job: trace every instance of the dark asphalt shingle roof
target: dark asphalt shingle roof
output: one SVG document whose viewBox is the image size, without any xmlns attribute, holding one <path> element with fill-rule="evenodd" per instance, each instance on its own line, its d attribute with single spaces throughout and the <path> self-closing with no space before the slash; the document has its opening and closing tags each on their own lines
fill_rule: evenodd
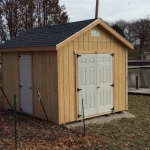
<svg viewBox="0 0 150 150">
<path fill-rule="evenodd" d="M 92 23 L 95 19 L 92 19 L 83 21 L 68 23 L 56 25 L 46 26 L 41 27 L 33 28 L 23 33 L 22 33 L 16 37 L 11 40 L 10 40 L 5 43 L 0 45 L 0 48 L 13 48 L 30 47 L 47 46 L 55 46 L 66 39 L 82 29 Z"/>
</svg>

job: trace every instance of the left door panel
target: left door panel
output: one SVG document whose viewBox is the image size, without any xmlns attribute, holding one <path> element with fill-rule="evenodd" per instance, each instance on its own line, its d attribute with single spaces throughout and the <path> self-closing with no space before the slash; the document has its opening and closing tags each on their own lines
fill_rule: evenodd
<svg viewBox="0 0 150 150">
<path fill-rule="evenodd" d="M 78 58 L 78 65 L 79 71 L 78 69 L 79 77 L 79 89 L 81 89 L 81 91 L 79 93 L 79 114 L 82 114 L 82 100 L 83 98 L 84 106 L 84 110 L 85 116 L 89 116 L 94 115 L 97 113 L 96 94 L 96 84 L 97 86 L 96 79 L 96 55 L 94 54 L 86 55 L 88 54 L 82 54 L 81 57 Z"/>
<path fill-rule="evenodd" d="M 23 112 L 31 114 L 33 113 L 32 108 L 32 88 L 31 73 L 31 56 L 29 55 L 20 55 L 19 61 L 20 63 L 20 84 L 21 100 L 21 108 Z"/>
</svg>

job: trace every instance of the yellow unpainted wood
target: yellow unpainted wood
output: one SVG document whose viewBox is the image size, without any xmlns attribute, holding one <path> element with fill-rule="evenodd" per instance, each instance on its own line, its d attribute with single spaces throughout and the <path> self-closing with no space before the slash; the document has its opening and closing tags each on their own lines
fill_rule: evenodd
<svg viewBox="0 0 150 150">
<path fill-rule="evenodd" d="M 126 82 L 125 84 L 126 80 L 126 59 L 125 61 L 126 54 L 126 50 L 123 46 L 122 44 L 122 66 L 125 66 L 123 67 L 122 68 L 123 72 L 122 73 L 122 83 L 123 81 L 122 86 L 122 100 L 123 98 L 122 106 L 122 110 L 125 110 L 126 108 L 125 109 L 126 105 L 126 93 L 125 95 L 126 89 Z"/>
<path fill-rule="evenodd" d="M 70 67 L 69 69 L 69 58 L 68 56 L 69 52 L 68 45 L 67 45 L 63 48 L 63 52 L 64 66 L 64 73 L 63 71 L 64 75 L 64 86 L 63 90 L 64 96 L 64 101 L 65 115 L 64 120 L 65 118 L 65 122 L 68 122 L 69 120 L 69 108 L 70 104 L 69 97 L 69 87 L 70 89 L 69 84 L 69 78 L 68 80 L 69 71 Z"/>
<path fill-rule="evenodd" d="M 14 52 L 12 53 L 16 52 L 20 53 L 21 52 L 31 52 L 46 51 L 56 51 L 56 46 L 40 46 L 42 47 L 38 46 L 40 47 L 29 47 L 15 48 L 9 48 L 5 49 L 4 47 L 4 49 L 0 49 L 0 52 L 3 53 L 9 52 L 11 53 Z"/>
<path fill-rule="evenodd" d="M 33 80 L 34 85 L 33 83 L 34 89 L 32 92 L 34 96 L 34 108 L 35 106 L 34 110 L 34 114 L 36 117 L 40 117 L 39 114 L 40 109 L 39 106 L 40 106 L 38 97 L 36 92 L 38 91 L 39 93 L 39 82 L 37 82 L 39 78 L 38 75 L 39 77 L 39 69 L 38 71 L 39 65 L 39 61 L 38 57 L 39 55 L 38 54 L 39 52 L 34 53 L 36 52 L 33 53 L 33 59 L 32 57 L 33 61 L 32 59 L 34 67 L 33 68 L 33 78 L 34 82 Z"/>
<path fill-rule="evenodd" d="M 20 111 L 21 102 L 20 95 L 20 90 L 19 85 L 20 81 L 19 83 L 20 74 L 19 69 L 20 71 L 19 67 L 19 63 L 18 54 L 16 53 L 12 55 L 15 55 L 11 58 L 14 58 L 12 60 L 14 63 L 13 67 L 12 65 L 13 71 L 13 85 L 11 85 L 15 87 L 14 88 L 13 95 L 16 94 L 17 102 L 17 110 Z"/>
<path fill-rule="evenodd" d="M 37 77 L 39 77 L 36 79 L 38 80 L 34 82 L 39 82 L 39 86 L 38 91 L 40 93 L 42 101 L 43 101 L 43 95 L 42 88 L 43 90 L 42 83 L 42 75 L 41 77 L 42 71 L 42 65 L 43 67 L 42 63 L 42 59 L 41 52 L 39 52 L 38 55 L 38 63 L 37 70 L 39 70 Z M 37 117 L 44 119 L 45 119 L 42 107 L 39 101 L 38 106 L 38 116 Z M 35 75 L 36 77 L 36 74 Z"/>
<path fill-rule="evenodd" d="M 56 111 L 55 116 L 55 122 L 58 123 L 59 122 L 58 119 L 59 114 L 58 113 L 58 80 L 57 76 L 58 72 L 57 63 L 57 53 L 53 53 L 54 57 L 53 56 L 54 61 L 53 59 L 55 65 L 54 66 L 54 74 L 55 72 L 54 77 L 55 81 L 54 88 L 55 89 L 54 92 L 53 99 L 54 97 L 55 105 L 55 111 L 56 109 L 55 113 Z"/>
<path fill-rule="evenodd" d="M 6 85 L 4 90 L 7 96 L 8 100 L 10 101 L 10 103 L 12 106 L 13 107 L 13 101 L 10 101 L 10 98 L 11 98 L 11 89 L 10 89 L 11 84 L 9 85 L 9 82 L 10 82 L 10 77 L 9 77 L 9 73 L 8 72 L 6 72 L 6 78 L 5 78 L 7 81 L 6 81 Z M 12 61 L 10 60 L 10 54 L 8 56 L 5 57 L 6 60 L 5 62 L 7 63 L 5 65 L 6 66 L 7 70 L 10 70 L 11 71 L 10 64 L 9 64 L 9 61 Z M 7 103 L 6 109 L 8 109 L 9 108 Z M 9 61 L 8 60 L 9 60 Z M 7 61 L 8 61 L 8 62 Z M 4 67 L 5 68 L 5 67 Z M 8 93 L 9 93 L 9 94 Z"/>
<path fill-rule="evenodd" d="M 2 81 L 1 85 L 2 84 L 1 86 L 4 90 L 4 86 L 3 75 L 3 55 L 1 53 L 1 80 L 2 78 L 1 83 Z M 2 100 L 2 107 L 5 108 L 4 103 L 4 95 L 1 96 Z"/>
<path fill-rule="evenodd" d="M 115 51 L 115 46 L 117 42 L 114 38 L 115 37 L 111 36 L 110 41 L 110 49 L 113 54 Z"/>
<path fill-rule="evenodd" d="M 47 119 L 46 118 L 40 103 L 39 102 L 36 92 L 39 91 L 41 95 L 42 101 L 48 116 L 49 119 L 50 117 L 50 121 L 52 121 L 56 123 L 58 123 L 58 98 L 57 93 L 58 95 L 57 76 L 57 62 L 56 58 L 57 56 L 56 52 L 33 52 L 32 63 L 32 78 L 33 86 L 32 84 L 33 104 L 33 115 L 40 118 L 45 119 Z M 20 94 L 20 90 L 19 86 L 20 82 L 20 72 L 19 60 L 18 55 L 23 55 L 24 53 L 19 52 L 21 53 L 3 53 L 3 68 L 5 68 L 2 73 L 3 79 L 3 87 L 6 94 L 12 106 L 13 106 L 13 99 L 15 93 L 17 97 L 17 111 L 20 111 L 21 103 Z M 5 109 L 9 108 L 5 100 Z M 31 54 L 32 56 L 32 53 L 28 53 L 29 55 Z"/>
<path fill-rule="evenodd" d="M 76 112 L 75 107 L 76 109 L 75 104 L 75 79 L 74 81 L 75 77 L 75 70 L 74 72 L 75 66 L 74 59 L 74 55 L 72 49 L 73 51 L 73 43 L 72 41 L 69 45 L 69 49 L 68 54 L 69 61 L 68 65 L 69 71 L 69 77 L 68 75 L 69 81 L 69 102 L 70 100 L 69 105 L 70 103 L 69 108 L 69 114 L 68 114 L 70 118 L 69 117 L 69 121 L 74 121 L 75 119 L 75 110 Z"/>
<path fill-rule="evenodd" d="M 84 35 L 84 42 L 83 40 L 84 44 L 84 51 L 88 51 L 89 49 L 88 45 L 89 46 L 88 44 L 89 40 L 88 32 L 87 32 L 85 33 L 84 33 L 83 37 Z"/>
<path fill-rule="evenodd" d="M 71 36 L 67 39 L 57 45 L 56 48 L 58 51 L 60 49 L 71 42 L 72 41 L 74 40 L 85 33 L 86 32 L 90 30 L 92 28 L 98 24 L 99 24 L 99 20 L 96 20 L 90 24 L 78 32 Z"/>
<path fill-rule="evenodd" d="M 80 36 L 79 37 L 79 47 L 80 51 L 84 51 L 84 36 L 82 35 Z"/>
<path fill-rule="evenodd" d="M 95 54 L 99 52 L 91 51 L 83 51 L 82 53 L 79 51 L 74 51 L 74 54 Z"/>
<path fill-rule="evenodd" d="M 42 71 L 41 75 L 42 79 L 42 83 L 41 87 L 43 87 L 42 92 L 43 93 L 42 96 L 43 104 L 45 108 L 46 113 L 48 113 L 48 109 L 50 109 L 47 107 L 51 107 L 47 104 L 47 98 L 48 100 L 47 96 L 46 96 L 48 91 L 47 90 L 46 88 L 48 84 L 47 85 L 48 81 L 46 80 L 47 78 L 47 74 L 48 76 L 47 72 L 48 65 L 47 64 L 49 63 L 47 62 L 46 61 L 46 55 L 49 55 L 45 52 L 43 52 L 42 54 L 41 52 L 42 62 Z M 43 115 L 46 120 L 46 117 L 44 113 L 44 112 L 43 110 Z M 53 78 L 53 74 L 50 75 L 52 75 L 51 78 Z M 47 67 L 45 67 L 43 66 L 47 66 Z M 47 92 L 45 92 L 46 90 Z M 53 113 L 55 113 L 54 111 Z M 53 71 L 53 68 L 52 69 Z M 53 109 L 53 106 L 52 107 Z M 55 117 L 55 114 L 54 115 Z"/>
<path fill-rule="evenodd" d="M 73 41 L 74 45 L 74 50 L 77 51 L 79 50 L 79 38 L 77 38 Z"/>
<path fill-rule="evenodd" d="M 34 110 L 35 103 L 34 98 L 35 100 L 34 96 L 34 92 L 33 94 L 34 90 L 34 78 L 33 80 L 34 74 L 33 64 L 33 60 L 32 51 L 30 55 L 31 55 L 31 83 L 32 97 L 32 115 L 35 116 L 35 108 Z M 20 76 L 20 75 L 19 74 L 19 76 Z M 21 99 L 21 98 L 20 97 L 20 99 Z"/>
<path fill-rule="evenodd" d="M 13 108 L 14 99 L 14 95 L 15 93 L 18 100 L 17 101 L 17 111 L 20 111 L 20 95 L 19 82 L 19 78 L 18 73 L 19 75 L 18 61 L 18 57 L 17 53 L 10 53 L 8 54 L 4 53 L 2 54 L 3 56 L 3 67 L 2 65 L 3 69 L 2 75 L 3 77 L 3 89 L 9 101 Z M 10 108 L 5 98 L 4 99 L 4 106 L 6 109 L 10 109 Z"/>
<path fill-rule="evenodd" d="M 122 101 L 123 103 L 122 98 L 122 94 L 123 96 L 122 89 L 122 81 L 123 83 L 122 76 L 122 66 L 123 68 L 122 63 L 122 48 L 120 45 L 120 51 L 118 48 L 119 55 L 118 53 L 119 58 L 118 69 L 117 71 L 119 76 L 118 80 L 119 82 L 119 86 L 118 84 L 119 88 L 118 90 L 119 96 L 118 102 L 119 108 L 118 107 L 119 110 L 118 111 L 122 110 Z"/>
<path fill-rule="evenodd" d="M 102 39 L 101 43 L 102 41 L 101 45 L 102 43 L 102 49 L 103 47 L 102 52 L 106 52 L 107 50 L 107 35 L 106 31 L 102 29 L 101 32 Z"/>
<path fill-rule="evenodd" d="M 33 108 L 32 106 L 33 110 L 32 108 L 33 112 L 33 115 L 34 117 L 36 112 L 34 108 L 36 105 L 35 100 L 36 98 L 34 93 L 35 89 L 35 85 L 34 87 L 35 83 L 33 77 L 34 77 L 35 67 L 33 67 L 34 58 L 32 54 L 32 94 L 33 100 L 32 98 L 33 102 Z"/>
<path fill-rule="evenodd" d="M 2 69 L 3 69 L 2 72 L 2 87 L 4 91 L 5 89 L 5 87 L 7 83 L 6 82 L 8 81 L 4 78 L 7 78 L 6 74 L 7 76 L 6 72 L 6 68 L 4 70 L 4 67 L 7 67 L 6 66 L 5 64 L 5 66 L 4 65 L 6 61 L 4 60 L 6 60 L 5 55 L 4 53 L 0 54 L 2 55 Z M 4 96 L 3 98 L 4 108 L 6 108 L 6 101 Z"/>
<path fill-rule="evenodd" d="M 53 66 L 53 71 L 54 71 L 53 75 L 53 79 L 55 79 L 54 82 L 54 84 L 52 88 L 54 89 L 51 91 L 54 91 L 54 93 L 52 93 L 52 98 L 54 103 L 54 107 L 53 112 L 55 112 L 54 115 L 54 119 L 57 124 L 58 122 L 58 94 L 57 96 L 58 90 L 58 85 L 57 87 L 58 83 L 58 79 L 56 78 L 57 76 L 57 58 L 56 53 L 53 53 L 52 60 L 53 58 L 53 62 L 51 63 L 55 64 Z"/>
<path fill-rule="evenodd" d="M 53 90 L 49 88 L 51 88 L 50 84 L 51 84 L 50 79 L 51 78 L 49 77 L 54 78 L 54 77 L 49 76 L 51 75 L 51 71 L 50 71 L 52 63 L 51 65 L 50 60 L 49 53 L 46 53 L 45 60 L 47 64 L 49 64 L 45 70 L 44 75 L 45 73 L 44 79 L 45 77 L 45 82 L 47 82 L 46 87 L 45 85 L 45 89 L 47 89 L 47 91 L 45 95 L 46 97 L 46 102 L 45 103 L 47 104 L 45 105 L 50 107 L 47 107 L 47 111 L 48 114 L 53 114 L 51 113 L 51 109 L 49 109 L 51 106 L 51 100 L 52 102 L 51 98 L 51 94 L 53 91 Z M 49 120 L 53 120 L 52 119 L 51 115 L 49 115 L 48 118 Z"/>
<path fill-rule="evenodd" d="M 76 100 L 75 98 L 76 102 L 75 105 L 76 103 L 75 108 L 76 106 L 76 120 L 78 120 L 78 115 L 77 114 L 79 114 L 79 93 L 77 92 L 77 88 L 79 88 L 79 82 L 78 69 L 78 61 L 77 54 L 75 59 L 76 67 L 75 65 L 76 78 L 75 82 L 76 86 L 75 92 L 76 98 L 75 96 Z"/>
<path fill-rule="evenodd" d="M 6 84 L 7 80 L 4 78 L 7 78 L 6 74 L 6 67 L 5 69 L 3 68 L 7 66 L 4 66 L 5 62 L 6 63 L 5 59 L 6 61 L 5 56 L 5 55 L 3 52 L 1 55 L 2 57 L 2 61 L 1 59 L 2 63 L 1 61 L 2 65 L 2 86 L 3 90 L 4 90 L 7 83 Z M 3 105 L 5 109 L 6 107 L 6 101 L 4 95 L 3 96 Z"/>
<path fill-rule="evenodd" d="M 89 40 L 88 43 L 89 51 L 94 51 L 93 48 L 93 43 L 92 39 L 91 32 L 92 29 L 88 31 L 88 36 Z"/>
<path fill-rule="evenodd" d="M 125 74 L 126 79 L 125 80 L 125 99 L 126 97 L 125 101 L 126 99 L 125 106 L 126 110 L 128 110 L 128 51 L 126 48 L 125 57 L 126 62 L 125 66 L 126 64 L 125 69 L 126 73 Z"/>
<path fill-rule="evenodd" d="M 97 51 L 100 52 L 101 52 L 102 48 L 103 50 L 102 43 L 102 32 L 101 34 L 102 31 L 99 25 L 97 27 L 98 31 L 99 29 L 100 35 L 97 39 L 98 40 L 97 43 L 98 41 L 98 46 Z"/>
<path fill-rule="evenodd" d="M 115 31 L 113 29 L 100 19 L 98 19 L 92 23 L 81 30 L 70 37 L 64 41 L 58 44 L 56 47 L 57 50 L 61 49 L 63 47 L 75 39 L 82 35 L 86 32 L 90 30 L 94 27 L 98 25 L 99 25 L 103 28 L 108 32 L 109 32 L 114 36 L 116 36 L 114 37 L 120 41 L 120 42 L 124 43 L 124 46 L 129 47 L 127 48 L 132 49 L 134 48 L 132 44 L 128 42 L 128 41 Z"/>
<path fill-rule="evenodd" d="M 58 105 L 57 100 L 58 102 L 58 95 L 57 97 L 58 92 L 57 85 L 56 87 L 57 81 L 57 62 L 56 57 L 57 53 L 55 52 L 34 52 L 33 55 L 34 77 L 33 76 L 34 82 L 34 91 L 33 91 L 35 99 L 34 98 L 34 102 L 35 116 L 44 119 L 46 119 L 46 117 L 43 110 L 41 105 L 36 94 L 36 90 L 40 92 L 42 101 L 46 112 L 49 120 L 54 122 L 57 123 L 58 123 Z"/>
<path fill-rule="evenodd" d="M 115 51 L 114 58 L 115 60 L 114 61 L 115 65 L 114 63 L 115 67 L 113 71 L 115 72 L 114 76 L 115 75 L 114 79 L 115 77 L 114 86 L 114 91 L 115 95 L 114 100 L 115 98 L 114 110 L 116 113 L 119 109 L 119 101 L 118 103 L 119 99 L 119 65 L 118 67 L 119 61 L 119 47 L 117 42 L 115 45 Z"/>
<path fill-rule="evenodd" d="M 104 22 L 101 20 L 100 19 L 100 24 L 105 30 L 111 34 L 118 40 L 123 44 L 124 44 L 125 47 L 129 47 L 128 48 L 133 50 L 134 48 L 134 46 L 128 41 L 119 34 L 114 30 L 110 27 Z"/>
<path fill-rule="evenodd" d="M 63 91 L 64 91 L 63 87 L 64 83 L 64 72 L 63 74 L 64 70 L 64 63 L 63 59 L 64 61 L 63 53 L 63 49 L 61 49 L 57 52 L 57 56 L 58 72 L 58 110 L 59 120 L 59 124 L 65 123 L 64 117 L 65 115 L 65 110 L 64 112 L 65 107 L 63 106 L 65 106 L 64 101 L 64 95 Z"/>
<path fill-rule="evenodd" d="M 113 75 L 112 80 L 113 78 L 113 82 L 114 84 L 116 79 L 115 76 L 115 41 L 113 37 L 111 35 L 110 42 L 111 42 L 110 47 L 110 53 L 113 53 L 114 55 L 112 58 L 112 65 Z M 116 99 L 115 98 L 115 94 L 116 96 L 114 88 L 116 87 L 113 87 L 113 108 L 115 105 Z"/>
<path fill-rule="evenodd" d="M 9 68 L 12 74 L 10 74 L 12 75 L 8 74 L 9 78 L 11 78 L 10 82 L 9 80 L 10 87 L 9 88 L 11 93 L 10 98 L 10 99 L 14 100 L 14 92 L 13 94 L 14 88 L 11 88 L 13 84 L 14 78 L 14 70 L 12 70 L 12 66 L 13 68 L 12 63 L 10 63 L 9 66 Z M 11 52 L 9 56 L 11 56 L 9 58 L 11 62 L 15 62 L 14 61 L 13 59 L 13 55 Z M 13 100 L 12 103 L 13 105 Z M 18 108 L 17 109 L 18 111 Z"/>
<path fill-rule="evenodd" d="M 97 53 L 102 54 L 109 54 L 114 53 L 113 62 L 113 79 L 114 81 L 113 96 L 115 112 L 124 110 L 125 100 L 125 91 L 124 87 L 125 81 L 124 77 L 125 69 L 125 63 L 122 61 L 125 61 L 125 54 L 124 52 L 126 47 L 122 44 L 112 35 L 107 32 L 103 27 L 97 25 L 96 29 L 101 31 L 100 32 L 100 37 L 91 37 L 91 32 L 90 30 L 84 33 L 84 35 L 75 39 L 74 40 L 73 42 L 67 45 L 58 51 L 57 62 L 58 60 L 58 80 L 59 80 L 58 84 L 59 94 L 58 92 L 59 100 L 59 124 L 73 121 L 78 120 L 77 116 L 78 112 L 78 92 L 77 94 L 76 90 L 78 87 L 78 59 L 76 58 L 76 54 L 93 54 Z M 70 88 L 70 84 L 74 84 L 73 83 L 75 84 L 74 88 L 74 92 L 70 89 L 67 91 L 66 84 Z M 74 65 L 75 66 L 75 70 L 74 75 L 71 75 L 73 70 Z M 71 106 L 71 102 L 72 104 L 74 100 L 75 104 L 75 106 Z M 70 99 L 72 94 L 73 96 L 74 94 L 74 99 Z M 82 47 L 81 40 L 83 43 L 83 49 Z M 93 45 L 97 42 L 97 46 Z M 73 55 L 74 57 L 76 59 L 73 59 Z M 75 108 L 73 111 L 73 107 Z M 73 116 L 75 117 L 73 120 Z M 68 78 L 65 77 L 67 76 Z"/>
<path fill-rule="evenodd" d="M 93 44 L 92 48 L 93 46 L 93 51 L 97 51 L 98 47 L 98 37 L 97 36 L 93 36 L 92 41 Z M 98 27 L 96 26 L 92 29 L 94 30 L 98 30 Z"/>
<path fill-rule="evenodd" d="M 105 34 L 107 35 L 107 45 L 106 43 L 107 47 L 106 50 L 107 48 L 107 52 L 111 52 L 112 51 L 111 48 L 111 41 L 112 37 L 109 33 Z"/>
</svg>

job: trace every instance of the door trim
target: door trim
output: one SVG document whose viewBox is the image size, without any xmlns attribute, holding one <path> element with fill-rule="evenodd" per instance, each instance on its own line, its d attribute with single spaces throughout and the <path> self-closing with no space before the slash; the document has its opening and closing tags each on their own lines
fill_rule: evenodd
<svg viewBox="0 0 150 150">
<path fill-rule="evenodd" d="M 17 54 L 18 58 L 18 66 L 19 70 L 18 68 L 19 72 L 19 83 L 18 87 L 19 87 L 19 91 L 20 97 L 19 95 L 20 99 L 20 105 L 18 106 L 20 106 L 19 110 L 20 112 L 21 104 L 21 90 L 19 86 L 20 84 L 21 83 L 20 78 L 20 65 L 19 54 L 20 56 L 23 55 L 29 55 L 31 59 L 30 62 L 31 62 L 30 66 L 31 64 L 31 80 L 32 94 L 32 115 L 31 113 L 23 112 L 21 113 L 27 114 L 31 116 L 34 116 L 35 112 L 34 107 L 34 95 L 33 90 L 34 92 L 34 85 L 33 87 L 34 83 L 33 85 L 34 82 L 33 77 L 34 73 L 33 75 L 34 72 L 32 68 L 34 67 L 32 67 L 33 65 L 33 53 L 29 52 L 21 52 L 23 53 L 19 53 Z"/>
<path fill-rule="evenodd" d="M 79 72 L 78 67 L 79 63 L 78 65 L 78 60 L 77 55 L 80 54 L 78 55 L 91 54 L 113 54 L 109 52 L 107 53 L 108 52 L 104 53 L 101 53 L 96 51 L 94 52 L 86 51 L 82 53 L 78 51 L 74 51 L 75 62 L 76 66 L 75 65 L 76 76 L 75 81 L 76 79 L 75 83 L 76 82 L 75 86 L 76 98 L 75 97 L 76 101 L 75 103 L 76 105 L 76 110 L 75 108 L 76 112 L 76 121 L 82 120 L 82 116 L 81 118 L 78 118 L 79 110 L 79 92 L 77 92 L 77 89 L 79 85 L 78 81 L 79 83 Z M 94 117 L 108 114 L 115 113 L 115 107 L 113 111 L 112 110 L 105 113 L 98 113 L 95 115 L 86 116 L 85 118 L 90 118 Z M 112 58 L 112 77 L 113 83 L 115 82 L 114 77 L 114 64 L 115 66 L 114 61 L 114 55 Z M 112 104 L 114 107 L 114 93 L 115 95 L 114 91 L 114 87 L 112 90 L 113 93 L 112 94 L 113 98 L 112 96 Z"/>
</svg>

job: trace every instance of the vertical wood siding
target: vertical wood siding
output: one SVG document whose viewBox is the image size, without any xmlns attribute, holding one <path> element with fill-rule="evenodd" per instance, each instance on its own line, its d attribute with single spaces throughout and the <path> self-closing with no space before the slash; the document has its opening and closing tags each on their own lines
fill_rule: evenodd
<svg viewBox="0 0 150 150">
<path fill-rule="evenodd" d="M 18 54 L 16 53 L 2 53 L 2 61 L 3 59 L 2 66 L 2 87 L 9 101 L 13 108 L 14 106 L 14 94 L 16 94 L 17 100 L 17 110 L 20 111 L 20 94 L 19 81 L 20 83 L 19 74 L 19 65 L 18 61 L 19 63 Z M 4 96 L 3 95 L 4 107 L 7 109 L 11 109 L 8 104 Z"/>
<path fill-rule="evenodd" d="M 58 93 L 57 72 L 57 53 L 55 52 L 34 52 L 32 56 L 33 58 L 33 83 L 34 91 L 33 89 L 34 105 L 34 112 L 35 116 L 44 119 L 46 119 L 43 110 L 36 93 L 38 91 L 40 92 L 42 101 L 45 108 L 45 110 L 48 116 L 48 119 L 53 122 L 58 123 L 58 95 L 57 97 Z"/>
<path fill-rule="evenodd" d="M 82 54 L 83 53 L 102 53 L 100 54 L 107 53 L 114 53 L 113 62 L 113 71 L 114 87 L 113 91 L 114 97 L 113 95 L 115 113 L 116 112 L 126 110 L 127 106 L 127 100 L 126 102 L 127 97 L 126 82 L 127 66 L 126 68 L 127 61 L 127 57 L 126 55 L 127 51 L 126 47 L 119 42 L 116 38 L 112 36 L 109 32 L 105 31 L 102 27 L 98 25 L 92 29 L 101 31 L 100 32 L 100 36 L 98 37 L 92 37 L 91 34 L 91 30 L 90 30 L 74 40 L 59 50 L 58 51 L 57 59 L 58 63 L 58 95 L 59 117 L 59 124 L 73 121 L 77 120 L 78 108 L 77 104 L 78 102 L 77 98 L 76 85 L 76 78 L 77 80 L 76 73 L 76 56 L 74 52 Z"/>
<path fill-rule="evenodd" d="M 46 119 L 42 108 L 36 93 L 38 91 L 40 92 L 43 104 L 45 108 L 49 120 L 58 123 L 58 93 L 57 72 L 57 53 L 55 52 L 35 52 L 31 53 L 26 53 L 33 56 L 31 57 L 32 67 L 32 84 L 33 104 L 33 116 L 40 117 L 38 118 Z M 3 62 L 2 65 L 3 70 L 2 71 L 3 88 L 12 106 L 13 106 L 13 98 L 15 93 L 17 96 L 17 111 L 20 111 L 20 104 L 21 106 L 20 99 L 20 90 L 19 86 L 20 82 L 20 73 L 18 53 L 2 53 Z M 4 102 L 6 110 L 9 106 L 4 97 Z"/>
</svg>

